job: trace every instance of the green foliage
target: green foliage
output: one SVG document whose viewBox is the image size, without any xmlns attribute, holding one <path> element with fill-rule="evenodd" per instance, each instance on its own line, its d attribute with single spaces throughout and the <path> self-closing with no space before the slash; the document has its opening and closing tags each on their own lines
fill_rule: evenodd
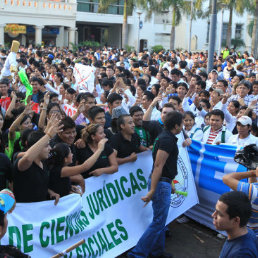
<svg viewBox="0 0 258 258">
<path fill-rule="evenodd" d="M 91 41 L 87 40 L 89 41 L 78 42 L 80 43 L 78 45 L 71 42 L 70 43 L 72 47 L 73 51 L 77 51 L 78 49 L 82 47 L 95 48 L 99 48 L 101 46 L 99 42 L 95 41 Z"/>
<path fill-rule="evenodd" d="M 245 43 L 243 39 L 239 38 L 234 38 L 236 39 L 231 39 L 231 47 L 233 47 L 235 49 L 242 48 L 240 47 L 245 47 Z M 222 47 L 225 47 L 226 46 L 226 42 L 224 39 L 222 42 Z"/>
<path fill-rule="evenodd" d="M 74 44 L 75 43 L 70 42 L 71 47 L 72 45 L 72 50 L 75 51 L 79 50 L 78 49 L 78 45 Z"/>
<path fill-rule="evenodd" d="M 101 46 L 99 42 L 95 41 L 91 41 L 89 40 L 87 41 L 79 42 L 78 47 L 88 47 L 92 48 L 90 47 L 96 48 Z"/>
<path fill-rule="evenodd" d="M 162 51 L 163 49 L 164 51 L 164 47 L 161 45 L 156 45 L 152 47 L 152 51 L 156 53 L 158 53 Z"/>
<path fill-rule="evenodd" d="M 135 50 L 134 46 L 132 46 L 126 45 L 125 48 L 128 53 L 134 51 Z"/>
<path fill-rule="evenodd" d="M 253 29 L 254 25 L 254 20 L 251 20 L 247 26 L 248 35 L 252 38 Z"/>
</svg>

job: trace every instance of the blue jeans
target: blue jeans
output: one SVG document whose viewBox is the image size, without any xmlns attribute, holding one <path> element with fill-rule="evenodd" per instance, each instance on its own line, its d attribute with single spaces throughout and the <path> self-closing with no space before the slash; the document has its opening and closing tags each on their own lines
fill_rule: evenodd
<svg viewBox="0 0 258 258">
<path fill-rule="evenodd" d="M 170 205 L 171 195 L 171 184 L 167 182 L 159 181 L 155 192 L 152 199 L 153 215 L 153 220 L 142 236 L 133 250 L 128 253 L 128 257 L 132 258 L 148 257 L 148 255 L 159 256 L 164 252 L 165 246 L 165 229 L 166 229 L 165 225 Z M 149 190 L 150 188 L 151 181 L 149 178 Z"/>
</svg>

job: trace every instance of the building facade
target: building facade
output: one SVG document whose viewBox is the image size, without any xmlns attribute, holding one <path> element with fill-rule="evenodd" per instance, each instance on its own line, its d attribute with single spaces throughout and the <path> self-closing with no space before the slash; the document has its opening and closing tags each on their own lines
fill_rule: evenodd
<svg viewBox="0 0 258 258">
<path fill-rule="evenodd" d="M 104 11 L 100 9 L 99 0 L 2 0 L 0 3 L 0 45 L 9 44 L 13 39 L 17 39 L 24 45 L 32 44 L 36 45 L 47 44 L 45 45 L 67 46 L 71 47 L 79 42 L 90 41 L 95 41 L 99 42 L 101 46 L 110 46 L 120 48 L 122 45 L 122 28 L 123 20 L 124 0 L 117 0 L 114 4 L 110 5 Z M 144 11 L 135 8 L 128 14 L 128 45 L 138 50 L 149 49 L 156 45 L 162 45 L 165 49 L 169 49 L 172 15 L 171 9 L 161 14 L 153 14 L 151 18 L 147 20 Z M 192 20 L 191 45 L 190 50 L 195 51 L 204 50 L 208 50 L 209 18 Z M 251 39 L 247 32 L 247 25 L 252 18 L 246 13 L 242 16 L 233 15 L 232 34 L 232 38 L 244 39 L 245 45 L 241 50 L 245 49 L 249 50 L 251 45 Z M 190 16 L 183 16 L 181 23 L 176 27 L 175 48 L 180 49 L 189 49 L 190 27 Z M 219 40 L 225 40 L 228 23 L 229 12 L 225 10 L 222 17 L 222 11 L 219 11 L 217 16 L 216 49 L 219 49 Z"/>
</svg>

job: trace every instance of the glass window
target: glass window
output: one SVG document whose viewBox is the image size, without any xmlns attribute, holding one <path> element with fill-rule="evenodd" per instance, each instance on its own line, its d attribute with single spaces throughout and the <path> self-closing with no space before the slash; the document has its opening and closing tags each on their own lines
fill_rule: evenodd
<svg viewBox="0 0 258 258">
<path fill-rule="evenodd" d="M 239 38 L 238 39 L 242 38 L 242 33 L 243 25 L 241 24 L 236 24 L 235 31 L 235 38 Z"/>
</svg>

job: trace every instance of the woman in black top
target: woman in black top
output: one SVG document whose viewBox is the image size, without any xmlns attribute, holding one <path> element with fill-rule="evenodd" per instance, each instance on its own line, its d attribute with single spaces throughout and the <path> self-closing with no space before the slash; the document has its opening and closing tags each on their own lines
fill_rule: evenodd
<svg viewBox="0 0 258 258">
<path fill-rule="evenodd" d="M 105 138 L 104 128 L 98 124 L 90 124 L 87 128 L 82 129 L 82 138 L 86 145 L 86 147 L 82 149 L 77 149 L 76 154 L 78 163 L 81 164 L 95 153 L 97 150 L 98 143 Z M 91 176 L 99 176 L 102 174 L 112 174 L 118 170 L 118 165 L 116 159 L 116 155 L 114 151 L 107 142 L 104 149 L 93 166 L 89 169 L 84 171 L 82 174 L 85 179 Z"/>
<path fill-rule="evenodd" d="M 59 143 L 55 145 L 55 146 L 51 151 L 50 158 L 48 159 L 49 169 L 50 167 L 49 185 L 50 189 L 59 194 L 61 197 L 69 194 L 72 192 L 78 192 L 75 186 L 71 186 L 70 177 L 73 176 L 78 175 L 92 167 L 102 153 L 104 149 L 107 139 L 104 139 L 98 143 L 97 148 L 94 154 L 90 158 L 85 160 L 81 165 L 73 166 L 67 166 L 72 163 L 73 155 L 70 148 L 67 144 L 63 143 Z"/>
</svg>

